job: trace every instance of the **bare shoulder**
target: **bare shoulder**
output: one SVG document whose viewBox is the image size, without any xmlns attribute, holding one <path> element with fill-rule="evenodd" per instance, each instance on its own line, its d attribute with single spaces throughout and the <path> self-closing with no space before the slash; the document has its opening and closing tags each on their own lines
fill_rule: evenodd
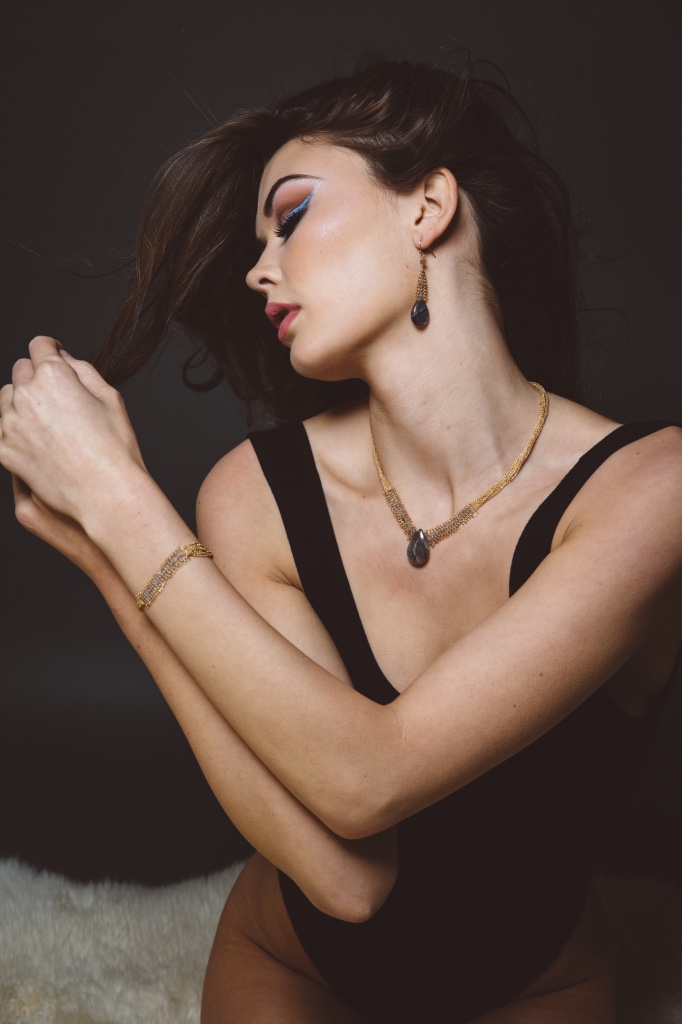
<svg viewBox="0 0 682 1024">
<path fill-rule="evenodd" d="M 636 460 L 642 480 L 641 486 L 655 489 L 651 495 L 655 502 L 657 495 L 669 498 L 673 503 L 671 511 L 677 516 L 678 526 L 680 513 L 682 509 L 682 426 L 669 425 L 643 438 L 632 446 L 632 465 Z"/>
<path fill-rule="evenodd" d="M 215 564 L 246 601 L 270 624 L 312 659 L 345 682 L 350 682 L 347 670 L 329 634 L 304 593 L 277 503 L 263 472 L 252 443 L 247 439 L 229 452 L 213 467 L 200 488 L 196 509 L 198 536 L 214 554 Z"/>
<path fill-rule="evenodd" d="M 570 518 L 560 543 L 570 549 L 574 558 L 583 559 L 586 580 L 605 570 L 628 592 L 635 591 L 641 595 L 649 594 L 648 603 L 657 609 L 655 618 L 661 628 L 658 632 L 666 635 L 665 644 L 679 646 L 680 632 L 677 616 L 682 604 L 682 449 L 682 427 L 671 425 L 659 429 L 621 447 L 602 463 L 587 481 L 570 507 Z"/>
<path fill-rule="evenodd" d="M 649 469 L 656 474 L 667 470 L 674 477 L 682 477 L 682 426 L 675 424 L 670 424 L 656 429 L 640 438 L 625 445 L 619 451 L 623 453 L 623 458 L 641 462 L 640 468 L 645 474 Z"/>
<path fill-rule="evenodd" d="M 236 585 L 242 572 L 259 572 L 275 580 L 300 586 L 284 528 L 275 499 L 261 468 L 258 458 L 251 442 L 247 439 L 239 444 L 219 460 L 204 480 L 197 497 L 196 510 L 198 534 L 216 555 L 217 564 Z"/>
<path fill-rule="evenodd" d="M 599 516 L 608 508 L 615 514 L 637 514 L 639 521 L 650 529 L 673 528 L 675 533 L 682 533 L 679 529 L 682 506 L 682 426 L 668 425 L 624 445 L 612 454 L 589 479 L 579 495 L 576 504 L 574 523 L 582 522 L 586 517 Z"/>
</svg>

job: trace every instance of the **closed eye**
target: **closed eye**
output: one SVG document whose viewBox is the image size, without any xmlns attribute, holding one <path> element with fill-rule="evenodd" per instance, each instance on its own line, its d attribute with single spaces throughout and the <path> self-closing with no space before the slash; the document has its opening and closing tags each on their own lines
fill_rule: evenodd
<svg viewBox="0 0 682 1024">
<path fill-rule="evenodd" d="M 275 234 L 279 237 L 288 238 L 305 211 L 312 197 L 311 193 L 275 227 Z"/>
</svg>

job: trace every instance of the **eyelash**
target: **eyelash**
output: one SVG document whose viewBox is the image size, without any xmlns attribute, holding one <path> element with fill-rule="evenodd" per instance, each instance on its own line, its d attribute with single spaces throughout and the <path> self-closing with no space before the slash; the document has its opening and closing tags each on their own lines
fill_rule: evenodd
<svg viewBox="0 0 682 1024">
<path fill-rule="evenodd" d="M 291 234 L 293 230 L 305 211 L 312 197 L 311 193 L 277 225 L 275 232 L 276 236 L 287 239 Z"/>
</svg>

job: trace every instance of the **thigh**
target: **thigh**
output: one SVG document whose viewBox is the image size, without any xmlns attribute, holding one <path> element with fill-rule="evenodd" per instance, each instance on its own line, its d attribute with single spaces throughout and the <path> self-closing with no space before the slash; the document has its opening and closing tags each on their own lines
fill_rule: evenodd
<svg viewBox="0 0 682 1024">
<path fill-rule="evenodd" d="M 230 894 L 220 920 L 207 966 L 202 997 L 201 1024 L 321 1024 L 366 1024 L 332 993 L 303 950 L 290 923 L 282 899 L 276 869 L 258 854 L 254 854 L 241 873 Z"/>
</svg>

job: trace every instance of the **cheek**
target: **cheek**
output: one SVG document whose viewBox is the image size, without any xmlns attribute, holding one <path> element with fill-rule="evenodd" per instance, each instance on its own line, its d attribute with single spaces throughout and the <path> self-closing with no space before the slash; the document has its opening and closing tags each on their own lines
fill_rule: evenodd
<svg viewBox="0 0 682 1024">
<path fill-rule="evenodd" d="M 405 268 L 375 254 L 365 243 L 344 246 L 333 253 L 320 247 L 315 264 L 311 266 L 299 299 L 308 314 L 295 337 L 290 361 L 293 367 L 302 376 L 325 380 L 340 380 L 363 375 L 364 355 L 379 337 L 409 324 L 410 313 L 414 300 L 414 288 L 404 282 Z"/>
<path fill-rule="evenodd" d="M 350 315 L 351 308 L 373 319 L 377 313 L 386 313 L 394 305 L 408 303 L 413 289 L 404 258 L 396 250 L 395 241 L 389 233 L 374 225 L 340 216 L 334 220 L 319 226 L 309 235 L 310 255 L 305 262 L 313 276 L 315 293 L 309 297 L 317 305 L 321 298 L 327 308 L 343 306 Z"/>
</svg>

